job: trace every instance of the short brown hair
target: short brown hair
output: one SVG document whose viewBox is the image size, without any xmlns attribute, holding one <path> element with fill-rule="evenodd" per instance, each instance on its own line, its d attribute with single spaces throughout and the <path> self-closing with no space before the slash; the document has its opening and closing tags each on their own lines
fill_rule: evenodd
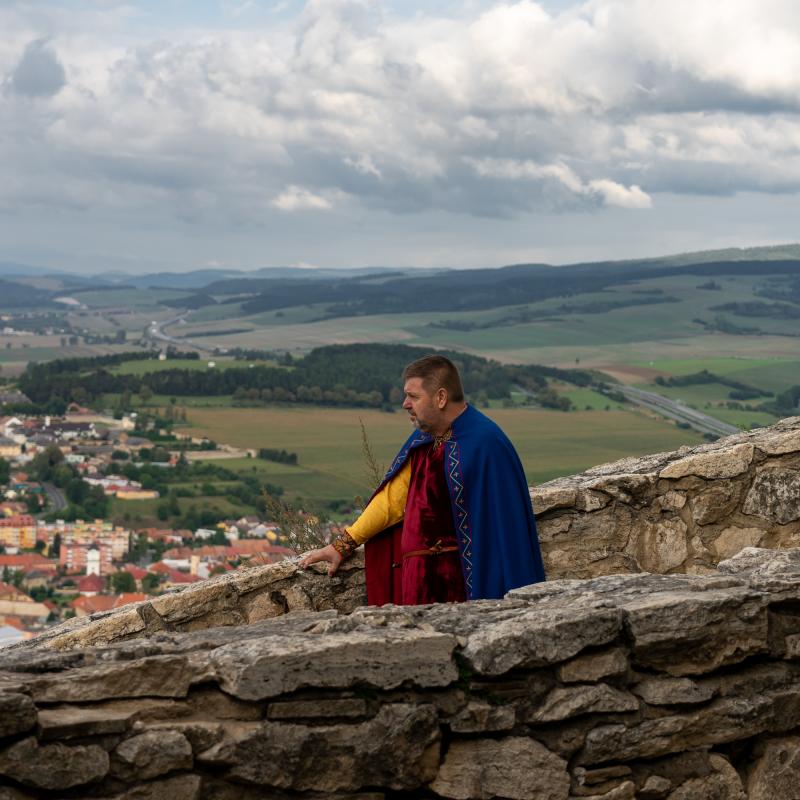
<svg viewBox="0 0 800 800">
<path fill-rule="evenodd" d="M 421 378 L 425 389 L 429 392 L 434 393 L 440 388 L 444 388 L 448 394 L 448 398 L 456 403 L 464 400 L 464 391 L 458 370 L 452 360 L 440 355 L 432 354 L 416 360 L 406 366 L 403 372 L 402 379 L 404 383 L 411 378 Z"/>
</svg>

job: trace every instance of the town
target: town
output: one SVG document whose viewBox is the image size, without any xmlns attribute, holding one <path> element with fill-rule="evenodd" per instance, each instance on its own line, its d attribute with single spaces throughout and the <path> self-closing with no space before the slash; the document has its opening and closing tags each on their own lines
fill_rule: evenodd
<svg viewBox="0 0 800 800">
<path fill-rule="evenodd" d="M 247 565 L 273 563 L 297 554 L 282 542 L 279 525 L 255 514 L 185 528 L 121 525 L 107 518 L 108 500 L 158 499 L 159 490 L 129 476 L 144 465 L 153 464 L 154 442 L 137 431 L 136 415 L 104 416 L 72 403 L 64 416 L 0 415 L 0 647 L 31 638 L 65 619 L 101 613 Z M 182 449 L 162 449 L 157 469 L 171 471 L 186 463 L 187 447 L 202 447 L 204 443 L 187 441 Z M 17 393 L 0 397 L 3 406 L 27 401 Z"/>
</svg>

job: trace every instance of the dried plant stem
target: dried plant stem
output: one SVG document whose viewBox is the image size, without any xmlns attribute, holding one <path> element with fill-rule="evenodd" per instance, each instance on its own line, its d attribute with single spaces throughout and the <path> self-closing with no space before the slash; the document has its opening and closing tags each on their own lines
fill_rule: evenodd
<svg viewBox="0 0 800 800">
<path fill-rule="evenodd" d="M 363 419 L 359 416 L 359 421 L 361 433 L 361 444 L 362 454 L 364 458 L 366 475 L 371 487 L 375 488 L 380 484 L 385 474 L 385 467 L 379 463 L 374 453 Z"/>
<path fill-rule="evenodd" d="M 273 522 L 277 525 L 284 544 L 298 554 L 326 546 L 328 542 L 325 521 L 316 516 L 308 515 L 264 491 L 265 507 Z"/>
</svg>

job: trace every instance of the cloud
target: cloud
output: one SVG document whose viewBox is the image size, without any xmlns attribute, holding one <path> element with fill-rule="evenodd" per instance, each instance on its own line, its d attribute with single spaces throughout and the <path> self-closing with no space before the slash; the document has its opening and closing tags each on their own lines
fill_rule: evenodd
<svg viewBox="0 0 800 800">
<path fill-rule="evenodd" d="M 56 95 L 66 84 L 66 73 L 56 54 L 49 45 L 47 38 L 33 40 L 27 45 L 19 62 L 11 75 L 10 85 L 17 94 L 35 97 Z"/>
<path fill-rule="evenodd" d="M 271 205 L 276 208 L 282 211 L 290 212 L 306 210 L 319 210 L 326 211 L 331 209 L 332 205 L 331 201 L 302 187 L 291 185 L 285 188 L 282 192 L 273 199 Z"/>
<path fill-rule="evenodd" d="M 660 194 L 792 193 L 800 190 L 800 139 L 796 122 L 800 106 L 800 5 L 790 0 L 710 0 L 588 0 L 553 14 L 532 0 L 467 5 L 458 14 L 419 10 L 404 16 L 380 0 L 310 0 L 297 15 L 236 14 L 252 5 L 244 0 L 226 2 L 231 25 L 223 31 L 158 26 L 124 2 L 87 3 L 71 16 L 55 1 L 32 4 L 12 1 L 0 5 L 0 72 L 7 90 L 0 94 L 0 157 L 8 167 L 0 191 L 0 208 L 126 208 L 131 214 L 235 225 L 280 225 L 287 212 L 346 210 L 354 214 L 430 212 L 509 219 L 541 211 L 549 213 L 657 208 Z"/>
</svg>

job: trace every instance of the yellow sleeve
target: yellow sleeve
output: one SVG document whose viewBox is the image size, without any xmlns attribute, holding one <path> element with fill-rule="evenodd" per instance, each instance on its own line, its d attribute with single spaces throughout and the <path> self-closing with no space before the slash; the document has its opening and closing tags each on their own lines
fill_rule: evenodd
<svg viewBox="0 0 800 800">
<path fill-rule="evenodd" d="M 346 531 L 359 545 L 365 542 L 388 527 L 395 524 L 403 519 L 410 480 L 410 463 L 407 462 L 404 466 L 372 499 L 353 525 L 346 527 Z"/>
</svg>

